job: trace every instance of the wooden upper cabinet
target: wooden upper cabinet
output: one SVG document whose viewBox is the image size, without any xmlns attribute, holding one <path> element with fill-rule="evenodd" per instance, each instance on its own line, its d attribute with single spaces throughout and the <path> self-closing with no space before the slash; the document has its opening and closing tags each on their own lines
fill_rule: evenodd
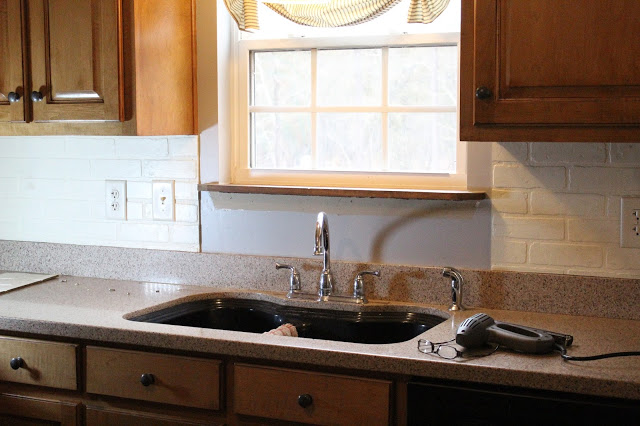
<svg viewBox="0 0 640 426">
<path fill-rule="evenodd" d="M 29 0 L 31 46 L 31 68 L 33 112 L 34 121 L 69 120 L 83 120 L 118 121 L 120 117 L 119 107 L 122 88 L 119 83 L 122 72 L 120 65 L 120 4 L 118 0 L 90 0 L 80 1 L 58 0 Z M 36 101 L 41 96 L 43 101 Z"/>
<path fill-rule="evenodd" d="M 25 118 L 25 103 L 23 98 L 25 93 L 25 85 L 23 43 L 25 25 L 23 20 L 24 16 L 21 0 L 2 0 L 0 4 L 0 122 L 23 122 Z"/>
<path fill-rule="evenodd" d="M 461 140 L 474 141 L 640 141 L 640 42 L 640 2 L 636 0 L 620 0 L 613 2 L 593 0 L 462 0 L 461 59 Z"/>
<path fill-rule="evenodd" d="M 197 133 L 195 27 L 195 0 L 0 0 L 0 135 L 38 135 L 61 134 L 113 135 L 180 135 Z"/>
</svg>

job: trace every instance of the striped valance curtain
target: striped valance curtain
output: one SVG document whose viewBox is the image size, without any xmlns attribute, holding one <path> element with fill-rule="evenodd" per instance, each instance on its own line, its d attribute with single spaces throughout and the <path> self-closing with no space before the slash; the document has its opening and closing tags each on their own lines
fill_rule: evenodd
<svg viewBox="0 0 640 426">
<path fill-rule="evenodd" d="M 401 0 L 329 0 L 324 3 L 312 3 L 301 1 L 289 3 L 270 3 L 265 0 L 265 5 L 286 18 L 298 24 L 316 27 L 336 27 L 354 25 L 368 21 L 384 13 Z M 246 31 L 254 31 L 259 29 L 258 14 L 258 0 L 224 0 L 226 6 L 241 30 Z M 436 19 L 449 4 L 449 0 L 411 0 L 408 16 L 408 23 L 429 23 Z"/>
</svg>

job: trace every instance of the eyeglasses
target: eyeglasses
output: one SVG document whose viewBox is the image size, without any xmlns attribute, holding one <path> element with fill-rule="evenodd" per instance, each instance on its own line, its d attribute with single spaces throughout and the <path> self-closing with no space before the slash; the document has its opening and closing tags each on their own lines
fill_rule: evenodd
<svg viewBox="0 0 640 426">
<path fill-rule="evenodd" d="M 464 357 L 468 358 L 475 357 L 484 357 L 493 354 L 498 349 L 499 345 L 496 345 L 495 348 L 491 348 L 490 352 L 476 353 L 471 354 L 460 351 L 455 346 L 449 345 L 456 339 L 452 339 L 448 341 L 435 343 L 424 339 L 418 339 L 418 350 L 423 353 L 436 355 L 444 359 L 454 359 L 458 357 Z"/>
</svg>

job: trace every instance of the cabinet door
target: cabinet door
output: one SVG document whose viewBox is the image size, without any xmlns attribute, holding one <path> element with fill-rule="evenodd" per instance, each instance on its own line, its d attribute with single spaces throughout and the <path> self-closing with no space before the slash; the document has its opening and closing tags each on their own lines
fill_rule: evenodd
<svg viewBox="0 0 640 426">
<path fill-rule="evenodd" d="M 78 425 L 78 410 L 79 404 L 75 403 L 44 399 L 27 397 L 16 395 L 0 395 L 0 425 L 25 426 L 45 425 L 74 426 Z"/>
<path fill-rule="evenodd" d="M 21 0 L 2 0 L 0 4 L 0 122 L 13 121 L 25 121 L 25 107 L 24 96 L 25 90 L 23 66 L 24 12 Z"/>
<path fill-rule="evenodd" d="M 613 2 L 593 0 L 463 0 L 463 16 L 461 42 L 461 137 L 465 140 L 638 140 L 640 136 L 640 42 L 640 3 L 636 0 L 621 0 Z"/>
<path fill-rule="evenodd" d="M 70 120 L 77 121 L 92 120 L 107 121 L 120 119 L 122 62 L 121 57 L 121 2 L 117 0 L 28 0 L 30 21 L 32 91 L 41 94 L 41 101 L 33 102 L 33 121 L 47 121 Z"/>
</svg>

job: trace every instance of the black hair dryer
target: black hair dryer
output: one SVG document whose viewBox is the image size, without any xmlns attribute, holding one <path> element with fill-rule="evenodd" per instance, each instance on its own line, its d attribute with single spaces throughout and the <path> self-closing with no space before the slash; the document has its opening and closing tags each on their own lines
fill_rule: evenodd
<svg viewBox="0 0 640 426">
<path fill-rule="evenodd" d="M 470 349 L 481 347 L 486 344 L 497 344 L 519 352 L 526 353 L 540 354 L 547 353 L 553 350 L 556 343 L 565 347 L 571 345 L 573 337 L 569 335 L 537 329 L 510 323 L 496 321 L 485 313 L 478 313 L 464 320 L 458 328 L 456 335 L 456 343 Z"/>
</svg>

